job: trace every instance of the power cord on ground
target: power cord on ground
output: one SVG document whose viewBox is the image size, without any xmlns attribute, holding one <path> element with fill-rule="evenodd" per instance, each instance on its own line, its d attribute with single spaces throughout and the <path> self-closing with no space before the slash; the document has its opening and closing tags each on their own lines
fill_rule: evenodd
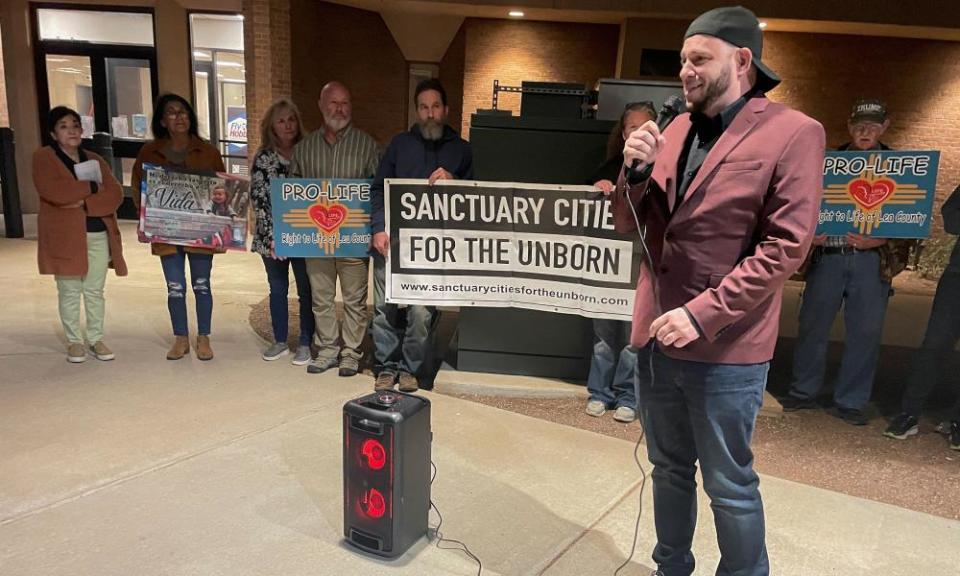
<svg viewBox="0 0 960 576">
<path fill-rule="evenodd" d="M 434 531 L 436 538 L 436 545 L 438 549 L 445 550 L 458 550 L 462 551 L 470 558 L 478 564 L 478 569 L 477 576 L 480 576 L 482 572 L 482 563 L 478 557 L 471 552 L 465 543 L 454 539 L 444 538 L 440 530 L 443 522 L 443 518 L 439 510 L 431 498 L 430 505 L 431 509 L 435 511 L 439 521 Z M 430 481 L 431 487 L 437 474 L 437 466 L 431 461 L 432 472 Z M 456 546 L 444 547 L 440 545 L 445 542 L 457 545 Z"/>
</svg>

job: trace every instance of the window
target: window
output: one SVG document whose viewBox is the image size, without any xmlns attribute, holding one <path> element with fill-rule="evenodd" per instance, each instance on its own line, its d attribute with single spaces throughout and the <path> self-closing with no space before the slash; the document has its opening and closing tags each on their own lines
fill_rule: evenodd
<svg viewBox="0 0 960 576">
<path fill-rule="evenodd" d="M 238 15 L 204 14 L 191 14 L 190 20 L 194 89 L 194 105 L 198 118 L 198 130 L 201 136 L 219 148 L 229 173 L 247 174 L 247 118 L 245 96 L 245 68 L 243 46 L 243 17 Z"/>
<path fill-rule="evenodd" d="M 95 130 L 93 88 L 90 58 L 85 56 L 78 56 L 47 54 L 45 57 L 48 88 L 51 108 L 60 105 L 67 106 L 75 110 L 80 114 L 83 131 L 83 138 L 91 138 Z"/>
<path fill-rule="evenodd" d="M 149 128 L 157 83 L 156 50 L 154 46 L 153 14 L 151 9 L 119 6 L 110 11 L 78 5 L 74 8 L 64 9 L 58 6 L 31 3 L 32 39 L 34 43 L 40 126 L 45 126 L 49 110 L 58 105 L 70 106 L 80 114 L 85 147 L 103 146 L 109 141 L 111 148 L 96 148 L 112 158 L 113 171 L 125 186 L 129 186 L 132 164 L 145 140 L 152 138 Z M 120 211 L 121 217 L 137 217 L 132 201 L 124 204 Z M 109 134 L 112 138 L 94 137 L 96 133 Z"/>
<path fill-rule="evenodd" d="M 37 10 L 39 39 L 121 45 L 154 46 L 153 17 L 150 13 L 124 12 L 108 12 L 88 10 L 70 10 L 41 8 Z"/>
</svg>

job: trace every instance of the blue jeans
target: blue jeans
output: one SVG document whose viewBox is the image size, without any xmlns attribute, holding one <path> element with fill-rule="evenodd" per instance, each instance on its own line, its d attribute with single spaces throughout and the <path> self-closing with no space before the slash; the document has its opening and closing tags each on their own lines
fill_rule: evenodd
<svg viewBox="0 0 960 576">
<path fill-rule="evenodd" d="M 168 292 L 168 308 L 175 336 L 188 336 L 186 300 L 186 281 L 185 260 L 189 260 L 192 286 L 196 302 L 198 335 L 209 335 L 211 331 L 211 321 L 213 302 L 210 282 L 213 254 L 186 252 L 183 247 L 177 247 L 176 253 L 160 257 Z"/>
<path fill-rule="evenodd" d="M 593 324 L 595 340 L 587 384 L 591 400 L 599 400 L 609 408 L 624 406 L 636 409 L 636 401 L 634 385 L 635 381 L 634 373 L 637 368 L 637 353 L 630 345 L 630 322 L 604 319 L 594 319 Z"/>
<path fill-rule="evenodd" d="M 938 284 L 923 342 L 917 353 L 910 379 L 904 395 L 902 408 L 904 412 L 919 418 L 925 402 L 938 383 L 941 363 L 953 350 L 960 336 L 960 268 L 948 266 Z M 950 416 L 951 420 L 960 421 L 960 396 Z"/>
<path fill-rule="evenodd" d="M 374 262 L 374 314 L 372 324 L 372 333 L 375 356 L 374 372 L 378 374 L 382 372 L 391 373 L 404 372 L 421 376 L 422 369 L 432 351 L 433 337 L 440 315 L 439 311 L 433 306 L 412 305 L 402 308 L 385 302 L 385 260 L 377 253 L 373 258 Z"/>
<path fill-rule="evenodd" d="M 270 291 L 269 296 L 269 302 L 272 326 L 275 342 L 282 343 L 287 341 L 289 316 L 288 307 L 289 271 L 292 266 L 297 289 L 300 321 L 299 346 L 309 346 L 315 329 L 315 323 L 311 305 L 311 290 L 304 258 L 295 258 L 277 259 L 262 255 Z"/>
<path fill-rule="evenodd" d="M 803 291 L 790 394 L 798 398 L 812 399 L 817 396 L 824 382 L 829 333 L 835 317 L 842 305 L 846 334 L 841 364 L 834 389 L 834 403 L 841 408 L 863 410 L 870 399 L 881 344 L 883 324 L 890 292 L 890 284 L 880 279 L 880 254 L 876 250 L 842 254 L 816 254 L 806 276 L 806 285 Z"/>
<path fill-rule="evenodd" d="M 706 493 L 711 501 L 721 558 L 716 576 L 768 576 L 769 565 L 765 543 L 765 522 L 758 477 L 753 470 L 753 456 L 750 445 L 755 422 L 766 384 L 769 363 L 749 365 L 720 365 L 672 359 L 653 349 L 653 379 L 643 367 L 637 371 L 639 412 L 645 429 L 649 458 L 654 467 L 652 474 L 655 527 L 658 541 L 652 557 L 666 576 L 688 576 L 694 572 L 695 560 L 691 549 L 697 517 L 696 468 L 699 459 Z"/>
</svg>

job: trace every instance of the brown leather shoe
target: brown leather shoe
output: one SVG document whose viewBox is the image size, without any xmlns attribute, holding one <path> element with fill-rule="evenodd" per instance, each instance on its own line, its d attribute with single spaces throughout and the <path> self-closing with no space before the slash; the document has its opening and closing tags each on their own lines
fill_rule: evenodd
<svg viewBox="0 0 960 576">
<path fill-rule="evenodd" d="M 392 389 L 396 380 L 396 374 L 392 372 L 381 372 L 377 377 L 375 381 L 375 390 L 388 390 Z"/>
<path fill-rule="evenodd" d="M 419 389 L 417 377 L 407 372 L 400 372 L 399 379 L 399 390 L 405 392 L 414 392 Z"/>
<path fill-rule="evenodd" d="M 197 345 L 196 350 L 197 358 L 202 361 L 206 361 L 211 360 L 214 356 L 214 354 L 210 344 L 209 336 L 201 335 L 197 339 Z"/>
<path fill-rule="evenodd" d="M 184 357 L 190 351 L 189 338 L 186 336 L 176 336 L 174 342 L 166 356 L 167 360 L 178 360 Z"/>
</svg>

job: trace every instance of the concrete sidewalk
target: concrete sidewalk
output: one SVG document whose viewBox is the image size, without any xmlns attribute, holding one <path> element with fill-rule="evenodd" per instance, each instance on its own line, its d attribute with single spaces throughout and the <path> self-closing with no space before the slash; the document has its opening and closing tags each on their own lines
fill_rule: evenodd
<svg viewBox="0 0 960 576">
<path fill-rule="evenodd" d="M 170 330 L 160 266 L 124 224 L 130 278 L 108 277 L 106 342 L 118 353 L 115 362 L 66 363 L 52 278 L 36 275 L 35 241 L 0 239 L 0 285 L 7 302 L 0 310 L 0 562 L 2 575 L 342 575 L 363 574 L 470 575 L 478 568 L 460 552 L 440 549 L 424 540 L 400 560 L 387 562 L 354 552 L 342 543 L 341 408 L 344 402 L 373 388 L 370 376 L 341 379 L 334 374 L 311 375 L 283 360 L 269 364 L 258 358 L 263 343 L 248 326 L 249 308 L 267 294 L 260 258 L 246 253 L 218 256 L 213 267 L 215 360 L 164 361 Z M 443 534 L 466 542 L 484 563 L 484 574 L 610 575 L 630 549 L 640 475 L 632 460 L 633 444 L 438 394 L 427 394 L 433 403 L 433 459 L 439 469 L 432 496 L 444 517 Z M 952 576 L 960 564 L 960 523 L 767 477 L 762 480 L 773 574 L 807 576 L 812 574 Z M 714 573 L 717 557 L 708 502 L 701 497 L 697 576 Z M 646 576 L 653 539 L 649 485 L 636 563 L 621 573 Z"/>
</svg>

